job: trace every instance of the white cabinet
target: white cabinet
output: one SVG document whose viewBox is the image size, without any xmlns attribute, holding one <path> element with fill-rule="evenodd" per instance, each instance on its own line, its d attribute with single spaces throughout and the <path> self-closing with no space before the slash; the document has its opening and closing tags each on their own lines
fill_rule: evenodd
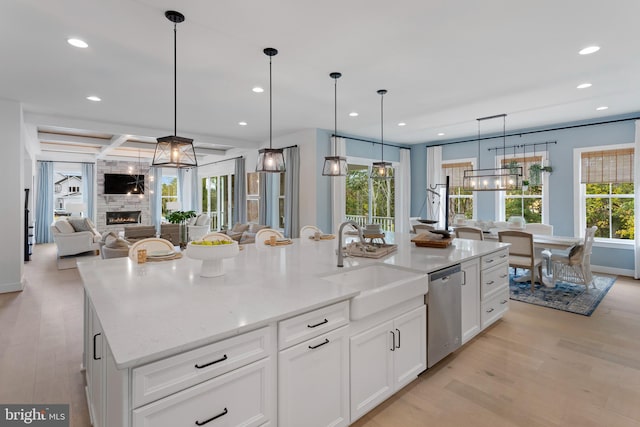
<svg viewBox="0 0 640 427">
<path fill-rule="evenodd" d="M 421 372 L 426 369 L 426 305 L 421 305 L 410 311 L 371 327 L 351 337 L 350 341 L 351 363 L 350 381 L 351 385 L 351 422 L 355 421 L 380 403 L 396 391 L 414 379 Z"/>
<path fill-rule="evenodd" d="M 279 426 L 285 427 L 314 426 L 347 426 L 349 422 L 349 390 L 348 327 L 345 326 L 309 340 L 280 352 L 278 367 L 278 388 Z"/>
<path fill-rule="evenodd" d="M 480 332 L 481 317 L 480 316 L 480 260 L 477 258 L 461 263 L 461 267 L 464 273 L 464 281 L 461 290 L 461 343 L 464 344 Z"/>
<path fill-rule="evenodd" d="M 104 419 L 105 393 L 104 389 L 105 381 L 105 362 L 104 339 L 102 329 L 99 321 L 92 306 L 88 303 L 87 318 L 87 333 L 86 337 L 88 341 L 85 346 L 86 370 L 86 390 L 90 416 L 93 427 L 101 427 L 105 426 Z"/>
<path fill-rule="evenodd" d="M 278 322 L 280 350 L 278 358 L 278 426 L 283 427 L 347 426 L 349 422 L 349 338 L 348 331 L 349 307 L 346 301 Z"/>
<path fill-rule="evenodd" d="M 508 250 L 504 249 L 497 252 L 481 257 L 480 290 L 480 303 L 481 329 L 483 330 L 502 317 L 509 307 L 509 285 L 508 262 Z"/>
</svg>

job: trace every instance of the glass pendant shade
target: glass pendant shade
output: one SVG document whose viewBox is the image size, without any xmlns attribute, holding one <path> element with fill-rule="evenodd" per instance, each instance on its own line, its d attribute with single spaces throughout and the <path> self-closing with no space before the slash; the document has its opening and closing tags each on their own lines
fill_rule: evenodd
<svg viewBox="0 0 640 427">
<path fill-rule="evenodd" d="M 158 137 L 152 164 L 154 166 L 178 168 L 188 168 L 197 167 L 197 163 L 195 151 L 192 143 L 192 139 L 175 136 Z"/>
<path fill-rule="evenodd" d="M 372 165 L 372 169 L 370 177 L 374 179 L 388 179 L 393 178 L 394 170 L 392 164 L 389 162 L 380 161 L 382 162 L 374 162 Z"/>
<path fill-rule="evenodd" d="M 264 148 L 266 149 L 260 149 L 259 152 L 256 169 L 256 172 L 271 173 L 281 173 L 286 171 L 284 159 L 283 149 Z"/>
<path fill-rule="evenodd" d="M 170 10 L 165 12 L 166 18 L 174 23 L 174 135 L 158 138 L 152 162 L 152 166 L 179 168 L 190 168 L 197 167 L 197 161 L 192 139 L 176 136 L 177 132 L 177 24 L 182 22 L 186 19 L 180 12 Z"/>
<path fill-rule="evenodd" d="M 337 156 L 326 156 L 325 158 L 322 176 L 346 176 L 347 172 L 347 160 L 345 157 Z"/>
</svg>

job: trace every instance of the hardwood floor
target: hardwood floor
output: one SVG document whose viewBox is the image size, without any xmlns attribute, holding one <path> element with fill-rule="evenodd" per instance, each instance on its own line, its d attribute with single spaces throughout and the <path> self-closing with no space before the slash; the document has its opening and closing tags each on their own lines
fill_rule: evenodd
<svg viewBox="0 0 640 427">
<path fill-rule="evenodd" d="M 622 426 L 640 426 L 640 282 L 620 277 L 591 318 L 511 301 L 511 310 L 503 319 L 357 422 L 357 427 L 468 426 Z M 71 426 L 82 427 L 90 425 L 80 368 L 82 353 L 82 284 L 76 269 L 57 270 L 54 245 L 36 245 L 32 262 L 25 264 L 26 287 L 23 292 L 0 295 L 0 403 L 69 403 L 71 407 Z"/>
</svg>

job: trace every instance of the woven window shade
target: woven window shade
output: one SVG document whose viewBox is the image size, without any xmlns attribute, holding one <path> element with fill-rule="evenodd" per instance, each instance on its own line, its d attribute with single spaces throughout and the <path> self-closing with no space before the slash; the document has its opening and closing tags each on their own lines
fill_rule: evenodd
<svg viewBox="0 0 640 427">
<path fill-rule="evenodd" d="M 625 149 L 585 152 L 581 154 L 581 183 L 590 184 L 613 183 L 626 183 L 633 182 L 634 178 L 634 166 L 633 162 L 634 156 L 634 148 Z"/>
<path fill-rule="evenodd" d="M 463 187 L 463 181 L 464 171 L 467 170 L 472 169 L 473 167 L 471 162 L 461 162 L 457 163 L 451 163 L 442 165 L 443 176 L 449 176 L 450 178 L 449 184 L 451 190 L 457 191 Z"/>
<path fill-rule="evenodd" d="M 523 179 L 528 180 L 530 175 L 529 170 L 530 166 L 534 164 L 542 165 L 542 156 L 520 156 L 522 157 L 503 158 L 501 161 L 501 166 L 504 168 L 508 167 L 510 163 L 514 161 L 518 163 L 518 167 L 519 166 L 523 167 Z"/>
</svg>

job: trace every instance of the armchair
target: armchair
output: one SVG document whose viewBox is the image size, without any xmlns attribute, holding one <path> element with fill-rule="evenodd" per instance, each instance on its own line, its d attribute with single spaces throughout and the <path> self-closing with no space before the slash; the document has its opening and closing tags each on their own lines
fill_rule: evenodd
<svg viewBox="0 0 640 427">
<path fill-rule="evenodd" d="M 190 219 L 192 220 L 187 224 L 187 233 L 189 241 L 194 240 L 201 240 L 204 236 L 210 232 L 210 228 L 211 220 L 207 213 L 203 213 L 196 216 Z"/>
<path fill-rule="evenodd" d="M 78 254 L 86 252 L 99 250 L 100 245 L 101 236 L 87 218 L 75 223 L 77 228 L 74 228 L 71 222 L 65 219 L 59 219 L 50 226 L 55 244 L 56 244 L 59 257 Z"/>
</svg>

